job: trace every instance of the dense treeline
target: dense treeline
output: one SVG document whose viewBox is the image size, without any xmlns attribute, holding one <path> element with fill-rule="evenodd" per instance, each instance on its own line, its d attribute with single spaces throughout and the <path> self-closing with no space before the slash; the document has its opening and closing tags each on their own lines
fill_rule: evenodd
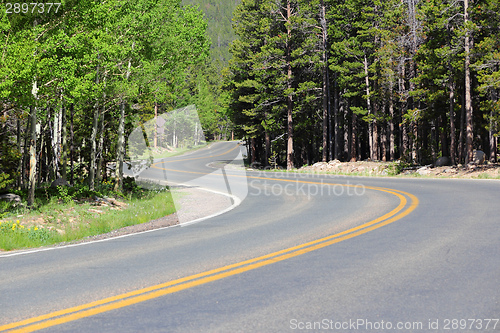
<svg viewBox="0 0 500 333">
<path fill-rule="evenodd" d="M 91 189 L 103 180 L 114 181 L 116 190 L 120 190 L 123 179 L 121 170 L 126 152 L 126 137 L 134 127 L 151 119 L 157 113 L 196 103 L 199 99 L 200 82 L 206 79 L 206 69 L 210 42 L 206 34 L 207 24 L 200 10 L 191 6 L 182 6 L 178 0 L 111 0 L 105 1 L 83 0 L 64 0 L 57 11 L 39 8 L 14 7 L 9 14 L 3 7 L 0 13 L 0 95 L 2 106 L 0 136 L 0 188 L 29 188 L 28 204 L 33 203 L 35 186 L 61 178 L 70 182 L 85 181 Z M 118 172 L 106 173 L 108 162 L 116 161 Z M 200 117 L 210 119 L 209 114 Z"/>
<path fill-rule="evenodd" d="M 230 94 L 230 115 L 239 132 L 248 139 L 251 161 L 267 165 L 272 160 L 291 168 L 321 160 L 339 159 L 344 161 L 365 159 L 380 160 L 401 159 L 409 163 L 428 164 L 442 156 L 448 156 L 454 164 L 471 162 L 474 148 L 485 151 L 489 160 L 496 161 L 498 124 L 500 119 L 500 104 L 498 100 L 500 85 L 500 2 L 496 0 L 457 1 L 413 0 L 362 1 L 358 0 L 243 0 L 234 12 L 233 25 L 238 38 L 231 46 L 233 57 L 225 74 L 225 88 Z"/>
</svg>

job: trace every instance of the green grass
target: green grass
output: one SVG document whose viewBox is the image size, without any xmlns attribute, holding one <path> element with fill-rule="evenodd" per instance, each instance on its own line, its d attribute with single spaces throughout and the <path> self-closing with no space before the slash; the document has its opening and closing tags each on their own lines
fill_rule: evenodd
<svg viewBox="0 0 500 333">
<path fill-rule="evenodd" d="M 128 208 L 124 210 L 109 210 L 105 213 L 101 214 L 89 212 L 88 209 L 79 213 L 83 218 L 77 227 L 67 228 L 63 241 L 71 241 L 84 238 L 90 236 L 102 234 L 124 227 L 148 222 L 174 213 L 175 209 L 170 192 L 165 191 L 156 194 L 147 199 L 134 199 L 128 202 Z"/>
<path fill-rule="evenodd" d="M 124 227 L 143 223 L 175 213 L 175 209 L 170 191 L 148 191 L 140 197 L 129 197 L 127 208 L 122 210 L 113 210 L 109 207 L 94 206 L 89 203 L 78 204 L 71 201 L 67 203 L 52 198 L 36 211 L 24 215 L 23 219 L 42 217 L 44 221 L 43 226 L 24 226 L 19 224 L 18 220 L 14 218 L 8 219 L 0 224 L 0 249 L 7 250 L 38 247 L 64 242 L 68 242 L 82 239 L 86 237 L 102 234 Z M 102 214 L 89 211 L 89 209 L 101 210 Z"/>
</svg>

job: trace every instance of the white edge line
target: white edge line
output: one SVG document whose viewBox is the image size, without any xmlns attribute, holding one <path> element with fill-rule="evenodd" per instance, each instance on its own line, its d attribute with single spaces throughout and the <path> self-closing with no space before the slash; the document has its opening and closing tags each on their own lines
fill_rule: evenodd
<svg viewBox="0 0 500 333">
<path fill-rule="evenodd" d="M 190 225 L 201 222 L 208 219 L 218 216 L 227 212 L 235 208 L 241 204 L 241 200 L 237 197 L 233 195 L 204 188 L 200 187 L 195 187 L 198 189 L 223 195 L 230 197 L 234 200 L 234 204 L 227 208 L 219 212 L 210 215 L 205 217 L 200 218 L 190 221 L 173 225 L 150 230 L 143 231 L 135 233 L 127 234 L 119 236 L 111 237 L 99 240 L 84 242 L 76 244 L 72 244 L 61 246 L 57 246 L 24 251 L 12 253 L 4 254 L 0 255 L 0 258 L 16 256 L 55 250 L 68 248 L 86 245 L 108 241 L 147 233 L 152 232 L 163 230 L 170 228 L 178 227 L 182 227 Z M 177 184 L 182 186 L 184 184 Z"/>
</svg>

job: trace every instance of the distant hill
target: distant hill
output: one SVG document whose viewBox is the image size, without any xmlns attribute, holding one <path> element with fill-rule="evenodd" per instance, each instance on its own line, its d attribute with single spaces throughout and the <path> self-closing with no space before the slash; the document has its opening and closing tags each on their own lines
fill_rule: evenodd
<svg viewBox="0 0 500 333">
<path fill-rule="evenodd" d="M 240 2 L 240 0 L 183 0 L 182 3 L 186 5 L 191 5 L 198 6 L 203 11 L 208 22 L 208 33 L 212 42 L 210 54 L 212 61 L 220 62 L 222 66 L 226 65 L 231 56 L 229 52 L 229 45 L 236 37 L 232 28 L 232 15 L 235 8 Z"/>
</svg>

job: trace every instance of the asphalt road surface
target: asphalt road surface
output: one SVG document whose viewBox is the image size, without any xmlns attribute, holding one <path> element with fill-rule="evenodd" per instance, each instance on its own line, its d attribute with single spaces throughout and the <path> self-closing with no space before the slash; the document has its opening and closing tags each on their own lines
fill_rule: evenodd
<svg viewBox="0 0 500 333">
<path fill-rule="evenodd" d="M 294 332 L 317 331 L 350 332 L 500 332 L 500 181 L 479 180 L 341 177 L 241 170 L 236 167 L 244 149 L 235 142 L 225 142 L 187 155 L 159 161 L 140 173 L 141 179 L 156 179 L 203 187 L 232 195 L 235 205 L 231 211 L 204 221 L 110 240 L 48 250 L 9 253 L 0 255 L 0 331 L 93 332 Z M 229 162 L 235 160 L 232 165 L 221 168 L 217 161 Z"/>
</svg>

